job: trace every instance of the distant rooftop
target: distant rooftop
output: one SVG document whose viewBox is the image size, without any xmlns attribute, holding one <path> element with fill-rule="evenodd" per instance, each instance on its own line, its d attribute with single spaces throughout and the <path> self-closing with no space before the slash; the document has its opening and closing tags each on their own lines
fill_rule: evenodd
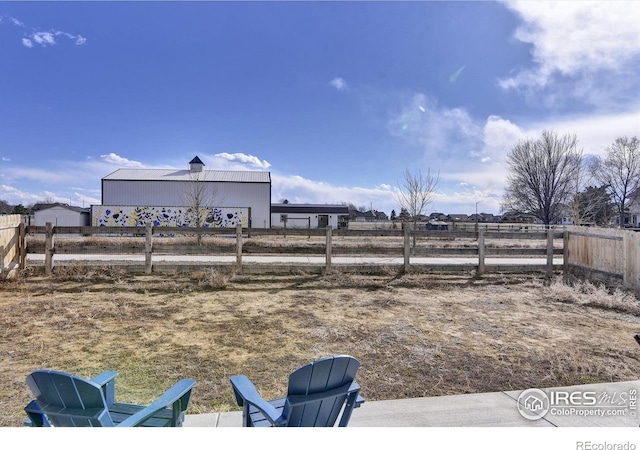
<svg viewBox="0 0 640 450">
<path fill-rule="evenodd" d="M 349 212 L 348 206 L 344 205 L 330 204 L 304 204 L 279 203 L 271 205 L 271 213 L 312 213 L 343 214 L 347 215 Z"/>
</svg>

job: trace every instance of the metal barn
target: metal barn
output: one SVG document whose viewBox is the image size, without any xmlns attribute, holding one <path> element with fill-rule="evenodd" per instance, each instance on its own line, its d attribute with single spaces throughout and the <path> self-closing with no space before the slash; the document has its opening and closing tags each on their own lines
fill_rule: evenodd
<svg viewBox="0 0 640 450">
<path fill-rule="evenodd" d="M 270 172 L 256 171 L 234 171 L 204 170 L 204 164 L 196 157 L 190 162 L 189 170 L 161 169 L 119 169 L 102 179 L 102 209 L 111 205 L 145 207 L 171 207 L 226 208 L 247 209 L 249 214 L 248 226 L 256 228 L 270 228 L 271 181 Z"/>
</svg>

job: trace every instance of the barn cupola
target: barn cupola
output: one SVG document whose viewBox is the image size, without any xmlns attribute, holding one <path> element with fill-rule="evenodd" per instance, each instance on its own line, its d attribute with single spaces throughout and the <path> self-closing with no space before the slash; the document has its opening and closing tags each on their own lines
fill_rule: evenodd
<svg viewBox="0 0 640 450">
<path fill-rule="evenodd" d="M 189 163 L 189 170 L 193 172 L 200 172 L 203 170 L 204 164 L 197 155 L 196 157 L 192 159 Z"/>
</svg>

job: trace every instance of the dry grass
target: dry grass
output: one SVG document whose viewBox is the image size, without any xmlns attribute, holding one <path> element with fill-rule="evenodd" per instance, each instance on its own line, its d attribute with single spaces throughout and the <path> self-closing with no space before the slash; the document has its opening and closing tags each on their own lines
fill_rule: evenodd
<svg viewBox="0 0 640 450">
<path fill-rule="evenodd" d="M 2 283 L 0 294 L 0 332 L 2 336 L 0 367 L 0 426 L 19 426 L 24 416 L 22 408 L 31 397 L 23 379 L 37 368 L 52 368 L 91 377 L 105 370 L 119 370 L 115 393 L 120 401 L 148 403 L 181 377 L 197 379 L 190 414 L 235 409 L 228 377 L 241 373 L 248 375 L 265 397 L 282 396 L 288 374 L 296 368 L 326 354 L 352 354 L 362 362 L 359 379 L 365 399 L 373 400 L 468 393 L 638 379 L 640 351 L 632 336 L 640 330 L 638 299 L 619 291 L 612 293 L 587 283 L 570 288 L 556 282 L 548 286 L 532 276 L 494 275 L 479 279 L 458 275 L 344 275 L 235 276 L 215 271 L 187 274 L 138 276 L 106 268 L 74 268 L 48 279 L 35 272 Z"/>
</svg>

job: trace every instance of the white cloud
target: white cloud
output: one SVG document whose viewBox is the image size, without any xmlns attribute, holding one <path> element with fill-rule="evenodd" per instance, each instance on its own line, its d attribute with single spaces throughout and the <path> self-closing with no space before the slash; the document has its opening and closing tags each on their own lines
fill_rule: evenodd
<svg viewBox="0 0 640 450">
<path fill-rule="evenodd" d="M 2 161 L 6 162 L 10 162 L 11 160 L 10 158 L 6 157 L 2 157 Z"/>
<path fill-rule="evenodd" d="M 106 155 L 100 155 L 100 157 L 104 162 L 122 167 L 133 168 L 142 168 L 146 167 L 140 162 L 131 160 L 120 156 L 114 153 L 110 153 Z"/>
<path fill-rule="evenodd" d="M 287 198 L 290 203 L 307 203 L 330 204 L 352 203 L 358 206 L 372 204 L 374 209 L 390 212 L 391 209 L 395 208 L 394 191 L 389 185 L 383 185 L 372 188 L 354 186 L 350 187 L 344 186 L 337 186 L 304 178 L 296 175 L 285 175 L 272 173 L 272 199 Z"/>
<path fill-rule="evenodd" d="M 65 37 L 75 42 L 76 45 L 83 45 L 87 42 L 86 38 L 80 35 L 74 35 L 67 32 L 56 30 L 49 31 L 35 31 L 22 40 L 22 44 L 28 48 L 32 48 L 34 43 L 44 47 L 54 46 L 58 44 L 57 38 L 61 36 Z"/>
<path fill-rule="evenodd" d="M 347 89 L 347 84 L 345 80 L 342 78 L 338 77 L 333 79 L 328 83 L 339 91 L 343 91 Z"/>
<path fill-rule="evenodd" d="M 30 36 L 35 43 L 39 44 L 44 47 L 48 46 L 52 46 L 56 44 L 55 35 L 51 32 L 35 32 Z"/>
<path fill-rule="evenodd" d="M 23 22 L 18 19 L 11 16 L 5 15 L 1 16 L 0 17 L 0 23 L 2 23 L 4 19 L 8 19 L 13 25 L 21 27 L 25 27 L 24 26 Z"/>
<path fill-rule="evenodd" d="M 519 15 L 524 22 L 515 33 L 516 39 L 532 45 L 532 54 L 535 69 L 519 71 L 512 77 L 500 80 L 500 85 L 506 89 L 537 89 L 547 87 L 564 78 L 571 80 L 571 95 L 587 98 L 593 95 L 593 90 L 604 91 L 616 86 L 598 86 L 603 74 L 613 75 L 625 71 L 628 66 L 635 66 L 640 56 L 640 5 L 635 1 L 508 1 L 504 4 Z M 555 95 L 566 95 L 567 84 L 557 91 Z M 546 99 L 553 102 L 553 96 Z"/>
<path fill-rule="evenodd" d="M 238 163 L 246 167 L 246 165 L 262 169 L 267 169 L 272 165 L 265 160 L 261 160 L 257 157 L 252 155 L 248 155 L 243 153 L 235 153 L 231 154 L 229 153 L 223 152 L 214 155 L 214 157 L 233 163 Z"/>
<path fill-rule="evenodd" d="M 425 156 L 432 160 L 440 158 L 450 158 L 455 157 L 466 158 L 478 156 L 479 144 L 479 138 L 482 134 L 482 128 L 477 125 L 464 108 L 442 108 L 433 100 L 423 94 L 419 93 L 406 100 L 399 113 L 395 115 L 389 120 L 387 125 L 389 132 L 393 135 L 423 147 Z M 430 164 L 431 168 L 437 170 L 436 166 Z"/>
</svg>

